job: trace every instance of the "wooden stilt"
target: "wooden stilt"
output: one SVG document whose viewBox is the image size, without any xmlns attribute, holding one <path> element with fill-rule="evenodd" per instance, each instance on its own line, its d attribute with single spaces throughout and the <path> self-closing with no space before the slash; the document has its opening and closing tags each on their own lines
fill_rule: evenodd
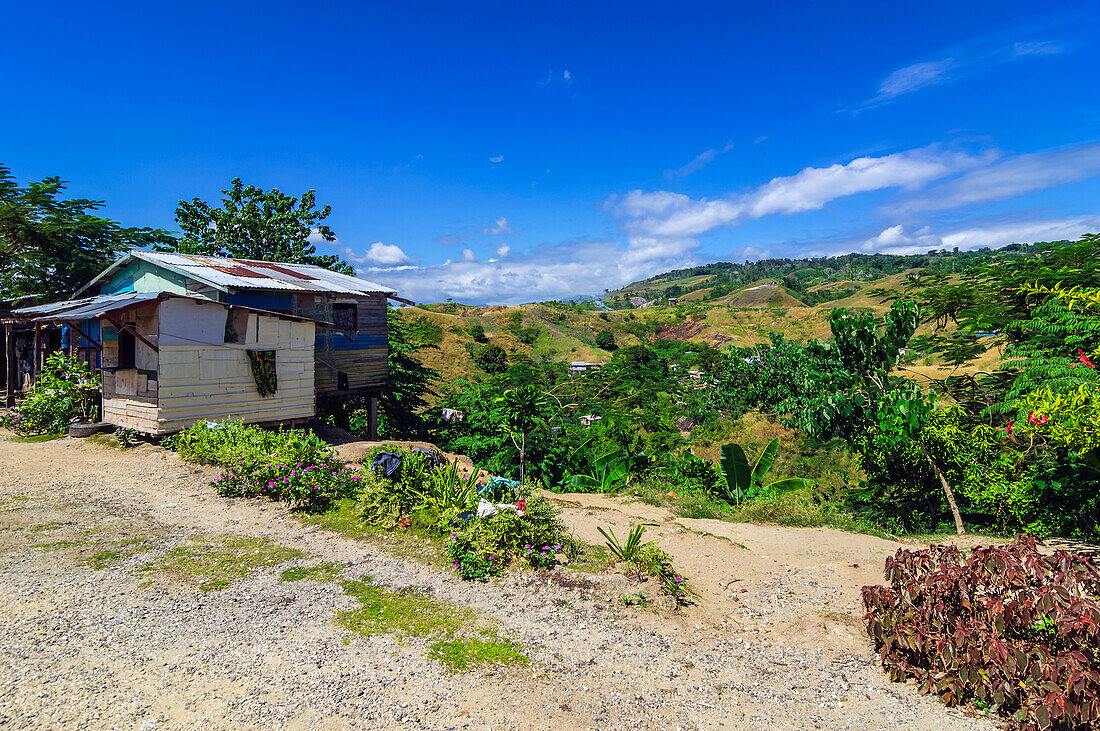
<svg viewBox="0 0 1100 731">
<path fill-rule="evenodd" d="M 371 394 L 368 399 L 368 441 L 377 441 L 378 437 L 378 396 Z"/>
<path fill-rule="evenodd" d="M 15 405 L 15 396 L 19 367 L 16 359 L 15 346 L 14 329 L 12 325 L 6 325 L 5 330 L 6 392 L 5 403 L 6 407 L 10 408 Z"/>
</svg>

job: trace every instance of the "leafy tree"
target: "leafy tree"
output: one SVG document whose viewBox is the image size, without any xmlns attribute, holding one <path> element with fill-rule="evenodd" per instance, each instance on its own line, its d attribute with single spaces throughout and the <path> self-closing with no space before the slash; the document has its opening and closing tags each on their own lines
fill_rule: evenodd
<svg viewBox="0 0 1100 731">
<path fill-rule="evenodd" d="M 824 346 L 825 367 L 813 375 L 815 397 L 813 407 L 801 411 L 795 421 L 811 434 L 826 438 L 843 437 L 868 459 L 877 451 L 890 451 L 904 444 L 915 446 L 940 484 L 951 510 L 957 533 L 964 534 L 965 530 L 954 492 L 939 464 L 933 457 L 922 437 L 922 428 L 935 404 L 912 380 L 890 376 L 890 372 L 900 359 L 900 351 L 909 341 L 920 322 L 919 309 L 912 301 L 896 301 L 879 326 L 873 314 L 853 312 L 842 308 L 834 309 L 829 319 L 834 341 Z"/>
<path fill-rule="evenodd" d="M 183 239 L 161 249 L 187 254 L 309 264 L 348 274 L 354 273 L 349 264 L 336 255 L 318 255 L 309 238 L 315 233 L 328 242 L 337 240 L 332 229 L 322 222 L 332 213 L 329 204 L 317 209 L 315 190 L 306 191 L 299 199 L 285 194 L 276 189 L 267 191 L 234 178 L 229 189 L 224 189 L 220 207 L 214 207 L 199 198 L 179 202 L 176 212 L 176 220 L 183 234 Z"/>
<path fill-rule="evenodd" d="M 381 434 L 387 438 L 422 436 L 428 431 L 422 414 L 429 405 L 425 397 L 433 393 L 431 384 L 439 378 L 439 372 L 422 364 L 416 355 L 419 350 L 438 346 L 420 341 L 411 333 L 408 321 L 391 308 L 387 313 L 389 350 L 388 369 L 389 382 L 379 399 L 379 405 L 383 420 Z"/>
<path fill-rule="evenodd" d="M 494 408 L 498 416 L 498 422 L 505 430 L 519 452 L 520 470 L 520 482 L 526 479 L 526 458 L 527 436 L 532 431 L 546 426 L 551 406 L 551 400 L 537 385 L 527 385 L 509 389 L 494 400 Z"/>
<path fill-rule="evenodd" d="M 502 347 L 494 344 L 488 344 L 476 350 L 473 356 L 475 363 L 483 370 L 488 373 L 500 373 L 504 371 L 507 363 L 507 354 Z"/>
<path fill-rule="evenodd" d="M 486 335 L 484 327 L 480 322 L 474 322 L 467 328 L 467 332 L 474 341 L 481 343 L 486 342 Z"/>
<path fill-rule="evenodd" d="M 20 187 L 7 166 L 0 165 L 0 299 L 67 296 L 87 282 L 130 248 L 173 242 L 169 232 L 147 228 L 128 228 L 92 213 L 106 205 L 103 201 L 83 199 L 61 199 L 68 183 L 55 176 Z"/>
<path fill-rule="evenodd" d="M 616 346 L 614 337 L 610 330 L 602 330 L 596 335 L 595 342 L 596 346 L 605 350 L 614 350 Z"/>
</svg>

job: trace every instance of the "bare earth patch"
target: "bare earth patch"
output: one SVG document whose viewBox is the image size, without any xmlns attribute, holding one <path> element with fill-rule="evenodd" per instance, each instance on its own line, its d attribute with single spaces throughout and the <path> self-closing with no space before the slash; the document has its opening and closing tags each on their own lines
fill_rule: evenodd
<svg viewBox="0 0 1100 731">
<path fill-rule="evenodd" d="M 15 728 L 305 728 L 836 729 L 993 729 L 987 720 L 968 717 L 883 676 L 859 627 L 859 587 L 881 581 L 881 562 L 900 545 L 872 537 L 817 529 L 793 529 L 674 518 L 661 508 L 591 495 L 564 496 L 565 517 L 578 538 L 599 543 L 598 525 L 612 526 L 621 533 L 639 521 L 658 523 L 650 531 L 701 595 L 697 604 L 680 613 L 623 604 L 621 596 L 657 592 L 613 572 L 513 573 L 486 584 L 461 582 L 446 569 L 385 551 L 385 542 L 351 539 L 305 524 L 276 503 L 218 498 L 207 484 L 215 471 L 183 463 L 170 452 L 146 446 L 126 452 L 68 439 L 39 443 L 0 442 L 0 725 Z M 393 619 L 425 630 L 402 630 Z"/>
</svg>

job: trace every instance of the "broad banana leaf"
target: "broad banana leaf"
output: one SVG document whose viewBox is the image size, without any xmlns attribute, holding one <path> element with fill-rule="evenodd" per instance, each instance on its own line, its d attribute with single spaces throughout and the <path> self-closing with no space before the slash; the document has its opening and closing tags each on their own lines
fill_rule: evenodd
<svg viewBox="0 0 1100 731">
<path fill-rule="evenodd" d="M 763 485 L 765 477 L 771 469 L 777 456 L 779 445 L 779 438 L 774 438 L 763 450 L 757 460 L 752 472 L 752 481 L 760 485 Z"/>
<path fill-rule="evenodd" d="M 578 488 L 582 490 L 600 490 L 601 486 L 601 482 L 588 475 L 575 475 L 563 481 L 564 485 Z"/>
<path fill-rule="evenodd" d="M 734 443 L 724 444 L 721 450 L 721 457 L 719 463 L 721 473 L 727 484 L 728 493 L 735 501 L 740 502 L 744 497 L 751 485 L 751 473 L 745 452 L 740 445 Z"/>
<path fill-rule="evenodd" d="M 777 481 L 768 485 L 765 491 L 771 494 L 778 495 L 811 486 L 813 482 L 812 480 L 803 478 L 790 478 Z"/>
</svg>

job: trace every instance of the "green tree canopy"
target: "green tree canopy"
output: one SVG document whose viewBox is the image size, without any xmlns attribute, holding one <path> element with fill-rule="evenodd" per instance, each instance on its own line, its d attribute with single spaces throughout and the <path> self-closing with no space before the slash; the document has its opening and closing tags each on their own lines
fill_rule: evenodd
<svg viewBox="0 0 1100 731">
<path fill-rule="evenodd" d="M 169 232 L 147 228 L 127 228 L 114 221 L 93 214 L 106 202 L 86 199 L 61 199 L 68 183 L 55 176 L 21 186 L 6 166 L 0 164 L 0 299 L 55 299 L 69 296 L 129 248 L 171 243 L 173 239 Z"/>
<path fill-rule="evenodd" d="M 318 255 L 309 237 L 316 234 L 329 243 L 337 239 L 331 228 L 322 222 L 332 213 L 329 204 L 317 209 L 315 190 L 307 190 L 299 199 L 274 189 L 267 191 L 234 178 L 229 189 L 222 190 L 223 195 L 220 207 L 214 207 L 199 198 L 179 202 L 175 216 L 184 237 L 165 249 L 187 254 L 309 264 L 349 274 L 353 271 L 349 264 L 336 255 Z"/>
</svg>

